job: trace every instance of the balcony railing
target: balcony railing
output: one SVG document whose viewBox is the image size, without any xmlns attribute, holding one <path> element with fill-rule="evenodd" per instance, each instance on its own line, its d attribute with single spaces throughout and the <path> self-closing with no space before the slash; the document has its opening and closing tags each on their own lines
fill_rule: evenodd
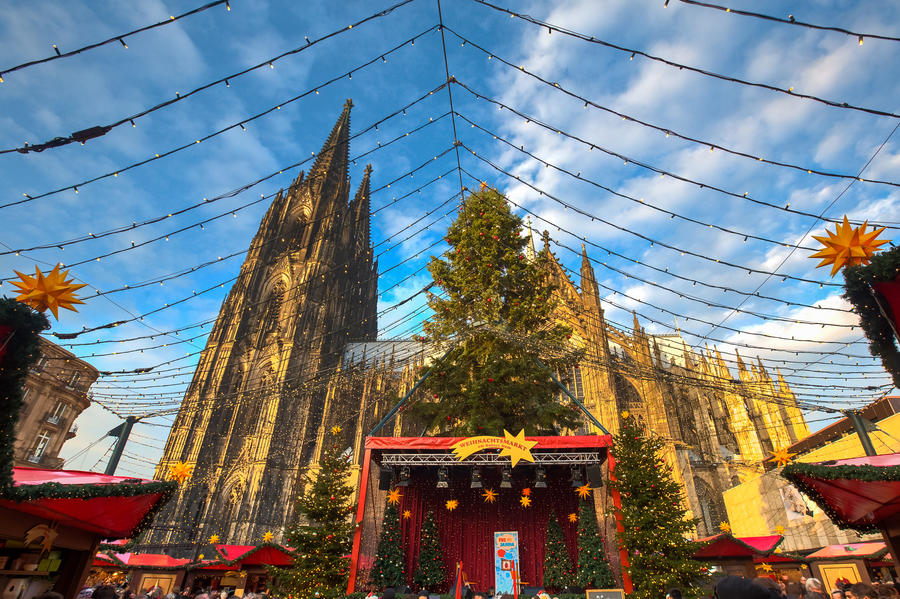
<svg viewBox="0 0 900 599">
<path fill-rule="evenodd" d="M 43 458 L 42 454 L 31 454 L 26 457 L 26 461 L 37 464 L 41 462 L 42 456 Z"/>
<path fill-rule="evenodd" d="M 63 417 L 59 416 L 61 415 L 51 414 L 46 417 L 46 422 L 47 422 L 54 425 L 58 425 Z"/>
</svg>

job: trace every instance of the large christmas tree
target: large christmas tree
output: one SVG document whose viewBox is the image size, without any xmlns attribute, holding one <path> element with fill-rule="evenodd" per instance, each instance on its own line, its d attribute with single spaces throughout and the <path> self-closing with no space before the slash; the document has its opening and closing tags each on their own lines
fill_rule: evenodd
<svg viewBox="0 0 900 599">
<path fill-rule="evenodd" d="M 578 585 L 584 588 L 602 589 L 613 588 L 617 586 L 614 582 L 614 578 L 607 559 L 603 539 L 599 531 L 592 495 L 581 501 L 577 519 L 578 525 L 578 557 L 577 580 Z"/>
<path fill-rule="evenodd" d="M 551 590 L 560 591 L 574 582 L 574 573 L 571 560 L 564 540 L 563 533 L 555 514 L 551 513 L 547 526 L 545 546 L 543 576 L 543 585 Z"/>
<path fill-rule="evenodd" d="M 431 591 L 439 588 L 443 585 L 445 577 L 441 546 L 434 512 L 429 511 L 426 515 L 420 532 L 420 547 L 417 566 L 413 581 L 418 587 Z"/>
<path fill-rule="evenodd" d="M 341 428 L 335 426 L 326 441 L 315 480 L 308 478 L 307 492 L 297 500 L 295 522 L 285 532 L 286 544 L 296 549 L 293 567 L 286 569 L 272 569 L 276 595 L 280 597 L 290 596 L 294 599 L 336 598 L 345 596 L 349 571 L 349 561 L 347 557 L 351 550 L 353 525 L 349 519 L 352 508 L 349 502 L 354 490 L 347 482 L 350 471 L 350 456 L 342 450 Z"/>
<path fill-rule="evenodd" d="M 554 305 L 552 285 L 547 277 L 545 252 L 532 261 L 526 256 L 529 239 L 523 234 L 521 218 L 511 213 L 508 203 L 498 191 L 483 187 L 480 192 L 470 194 L 463 202 L 445 237 L 451 248 L 440 257 L 432 257 L 428 267 L 441 294 L 429 294 L 428 303 L 434 314 L 424 326 L 428 341 L 447 354 L 434 364 L 432 374 L 423 385 L 434 401 L 420 401 L 412 407 L 432 429 L 448 435 L 503 434 L 504 429 L 514 433 L 524 428 L 527 434 L 553 433 L 559 427 L 577 427 L 578 415 L 571 405 L 558 401 L 559 390 L 551 377 L 551 372 L 568 372 L 580 356 L 568 342 L 571 329 L 555 323 L 551 316 Z"/>
<path fill-rule="evenodd" d="M 402 537 L 398 510 L 395 504 L 389 501 L 384 514 L 381 533 L 371 574 L 371 581 L 380 588 L 399 587 L 405 585 L 404 566 L 404 554 L 402 544 Z M 390 497 L 394 497 L 394 491 Z"/>
<path fill-rule="evenodd" d="M 619 539 L 627 551 L 630 564 L 627 570 L 633 582 L 635 599 L 657 599 L 664 596 L 670 588 L 680 588 L 685 597 L 700 597 L 704 592 L 700 585 L 704 578 L 701 569 L 702 565 L 692 558 L 696 546 L 686 537 L 694 531 L 695 523 L 687 514 L 682 502 L 683 491 L 680 485 L 673 477 L 671 468 L 662 457 L 664 444 L 660 437 L 644 430 L 635 417 L 623 412 L 623 421 L 619 434 L 614 437 L 614 454 L 616 459 L 615 480 L 610 484 L 621 493 L 623 531 L 619 533 Z"/>
</svg>

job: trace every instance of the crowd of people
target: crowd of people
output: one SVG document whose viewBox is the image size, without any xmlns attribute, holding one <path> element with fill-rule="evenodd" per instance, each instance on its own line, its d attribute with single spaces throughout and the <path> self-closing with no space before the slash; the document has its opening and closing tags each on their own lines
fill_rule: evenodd
<svg viewBox="0 0 900 599">
<path fill-rule="evenodd" d="M 851 584 L 849 580 L 839 581 L 830 593 L 830 598 L 826 592 L 825 586 L 820 579 L 801 577 L 800 582 L 792 582 L 785 579 L 779 580 L 768 577 L 749 579 L 736 576 L 728 576 L 717 583 L 714 589 L 715 599 L 900 599 L 900 595 L 893 582 L 875 582 L 871 584 L 860 582 Z M 669 599 L 681 599 L 679 594 Z"/>
<path fill-rule="evenodd" d="M 221 599 L 236 599 L 234 591 L 197 588 L 174 589 L 167 593 L 158 585 L 139 592 L 131 591 L 124 584 L 117 586 L 104 584 L 91 588 L 87 588 L 79 595 L 79 599 Z M 243 595 L 243 599 L 268 599 L 268 593 L 256 593 L 248 592 Z"/>
</svg>

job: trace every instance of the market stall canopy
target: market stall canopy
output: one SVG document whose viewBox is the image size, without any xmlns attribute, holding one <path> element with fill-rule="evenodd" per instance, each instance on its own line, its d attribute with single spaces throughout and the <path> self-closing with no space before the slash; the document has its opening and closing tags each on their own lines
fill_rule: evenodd
<svg viewBox="0 0 900 599">
<path fill-rule="evenodd" d="M 837 526 L 843 528 L 850 528 L 863 532 L 873 532 L 879 530 L 879 525 L 893 516 L 900 514 L 900 453 L 870 456 L 808 464 L 804 463 L 792 463 L 785 466 L 781 474 L 819 505 Z"/>
<path fill-rule="evenodd" d="M 701 545 L 694 554 L 694 558 L 704 560 L 715 559 L 769 556 L 784 539 L 783 535 L 773 535 L 754 537 L 735 537 L 728 533 L 721 533 L 717 535 L 698 539 L 697 543 Z"/>
<path fill-rule="evenodd" d="M 886 542 L 876 541 L 874 542 L 869 542 L 829 545 L 807 556 L 807 559 L 813 560 L 820 559 L 822 560 L 827 559 L 831 560 L 838 559 L 866 559 L 883 557 L 887 552 Z"/>
<path fill-rule="evenodd" d="M 108 555 L 104 553 L 97 553 L 94 558 L 92 563 L 92 567 L 121 567 L 120 563 L 112 558 Z"/>
<path fill-rule="evenodd" d="M 0 497 L 0 506 L 30 514 L 71 527 L 90 532 L 107 539 L 117 539 L 131 536 L 142 528 L 175 490 L 178 483 L 135 478 L 111 476 L 88 472 L 60 470 L 50 470 L 22 467 L 13 469 L 13 488 Z"/>
<path fill-rule="evenodd" d="M 213 545 L 223 562 L 231 566 L 238 565 L 262 565 L 285 566 L 293 564 L 294 555 L 291 549 L 275 543 L 263 543 L 259 545 L 231 545 L 219 544 Z"/>
<path fill-rule="evenodd" d="M 125 567 L 130 568 L 155 569 L 184 569 L 191 561 L 186 558 L 175 558 L 165 554 L 133 553 L 117 553 L 112 556 Z"/>
</svg>

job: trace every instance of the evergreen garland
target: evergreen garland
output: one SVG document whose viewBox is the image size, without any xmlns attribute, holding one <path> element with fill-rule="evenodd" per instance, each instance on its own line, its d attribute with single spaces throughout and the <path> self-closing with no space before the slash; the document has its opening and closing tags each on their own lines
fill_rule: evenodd
<svg viewBox="0 0 900 599">
<path fill-rule="evenodd" d="M 382 527 L 371 576 L 372 582 L 380 588 L 392 587 L 396 588 L 405 585 L 404 558 L 399 513 L 396 505 L 388 504 L 385 510 Z"/>
<path fill-rule="evenodd" d="M 523 233 L 521 219 L 512 213 L 506 200 L 497 190 L 486 188 L 465 198 L 446 236 L 450 249 L 440 257 L 432 257 L 428 267 L 436 286 L 442 288 L 447 298 L 429 293 L 428 303 L 434 314 L 424 326 L 428 341 L 436 348 L 449 348 L 445 356 L 431 367 L 431 375 L 422 385 L 433 401 L 419 400 L 410 407 L 430 428 L 446 435 L 502 435 L 504 430 L 516 433 L 524 427 L 526 434 L 554 434 L 558 427 L 575 428 L 580 423 L 577 408 L 558 401 L 559 389 L 551 378 L 552 372 L 568 372 L 581 355 L 567 342 L 572 330 L 553 321 L 554 289 L 547 275 L 548 257 L 546 249 L 534 262 L 526 258 L 528 239 Z"/>
<path fill-rule="evenodd" d="M 895 336 L 890 324 L 882 315 L 877 304 L 868 286 L 878 283 L 895 281 L 900 273 L 900 247 L 896 247 L 872 256 L 870 265 L 864 266 L 848 266 L 844 268 L 845 290 L 843 297 L 851 303 L 859 316 L 862 329 L 870 341 L 869 350 L 873 356 L 880 357 L 884 368 L 892 376 L 894 385 L 900 388 L 900 357 Z M 890 307 L 883 302 L 886 312 L 891 315 Z"/>
<path fill-rule="evenodd" d="M 44 315 L 33 310 L 25 304 L 10 298 L 0 298 L 0 346 L 4 346 L 5 353 L 0 359 L 0 494 L 6 496 L 13 490 L 14 446 L 18 416 L 23 403 L 23 387 L 29 368 L 39 357 L 39 333 L 49 328 L 49 322 Z"/>
<path fill-rule="evenodd" d="M 436 520 L 434 513 L 429 510 L 422 525 L 420 535 L 420 547 L 416 571 L 414 577 L 414 582 L 418 587 L 433 591 L 441 587 L 445 580 L 445 574 L 441 547 Z"/>
<path fill-rule="evenodd" d="M 351 552 L 353 525 L 349 518 L 353 508 L 350 502 L 354 490 L 348 483 L 351 465 L 349 454 L 340 450 L 340 429 L 336 427 L 325 441 L 318 472 L 314 480 L 307 476 L 307 491 L 297 501 L 293 524 L 286 529 L 285 536 L 288 545 L 294 549 L 294 565 L 288 569 L 269 568 L 276 596 L 297 599 L 331 599 L 345 596 L 349 572 L 349 560 L 346 556 Z"/>
<path fill-rule="evenodd" d="M 543 585 L 549 589 L 559 591 L 571 585 L 574 580 L 574 569 L 564 540 L 563 533 L 555 514 L 551 513 L 547 524 L 543 570 Z"/>
<path fill-rule="evenodd" d="M 603 539 L 600 534 L 592 497 L 581 501 L 578 516 L 578 557 L 577 580 L 578 585 L 584 588 L 602 589 L 615 588 L 616 584 L 606 556 Z"/>
<path fill-rule="evenodd" d="M 683 489 L 673 477 L 671 468 L 662 458 L 664 443 L 657 435 L 647 435 L 635 417 L 629 416 L 626 411 L 623 415 L 620 433 L 614 437 L 613 447 L 616 460 L 615 478 L 610 485 L 621 494 L 622 506 L 621 510 L 623 530 L 617 536 L 627 551 L 630 564 L 626 569 L 634 584 L 634 599 L 658 599 L 665 596 L 670 588 L 680 588 L 685 597 L 694 598 L 705 595 L 702 585 L 706 576 L 700 572 L 702 565 L 692 558 L 697 546 L 686 537 L 694 531 L 695 521 L 689 518 L 682 503 Z"/>
</svg>

